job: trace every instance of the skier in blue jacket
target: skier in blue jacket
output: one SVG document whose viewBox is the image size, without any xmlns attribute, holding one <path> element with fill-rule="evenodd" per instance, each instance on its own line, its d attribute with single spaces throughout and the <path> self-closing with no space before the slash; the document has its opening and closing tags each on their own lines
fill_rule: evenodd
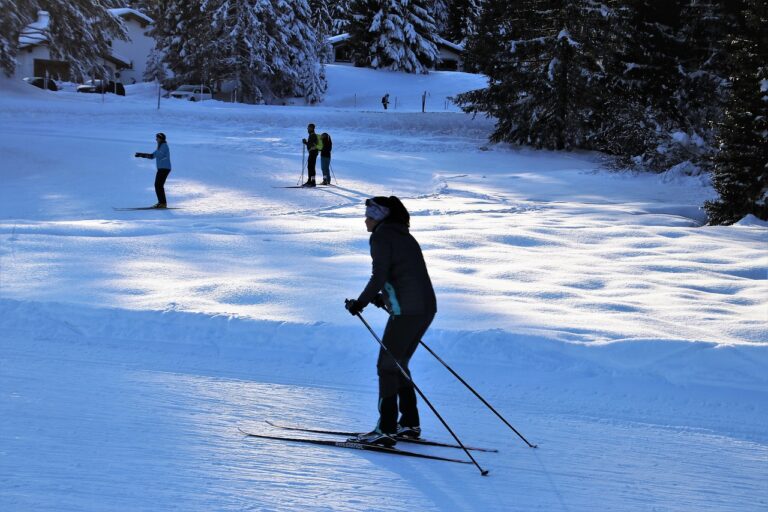
<svg viewBox="0 0 768 512">
<path fill-rule="evenodd" d="M 171 171 L 171 164 L 169 147 L 164 133 L 156 133 L 157 149 L 152 153 L 135 153 L 135 157 L 154 159 L 156 162 L 157 171 L 154 184 L 158 202 L 154 206 L 154 208 L 167 208 L 167 201 L 164 189 L 164 185 L 167 178 Z"/>
</svg>

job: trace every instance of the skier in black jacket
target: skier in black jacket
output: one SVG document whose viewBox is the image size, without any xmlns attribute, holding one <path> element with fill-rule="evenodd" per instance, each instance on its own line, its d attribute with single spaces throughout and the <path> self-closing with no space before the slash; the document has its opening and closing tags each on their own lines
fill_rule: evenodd
<svg viewBox="0 0 768 512">
<path fill-rule="evenodd" d="M 390 315 L 381 341 L 405 371 L 410 375 L 408 364 L 422 337 L 429 327 L 437 311 L 435 294 L 419 244 L 409 232 L 409 212 L 396 196 L 384 197 L 375 197 L 366 201 L 366 227 L 371 234 L 370 249 L 372 260 L 372 274 L 368 284 L 356 300 L 348 300 L 345 305 L 351 314 L 357 315 L 370 303 L 386 309 Z M 379 420 L 376 427 L 372 432 L 355 437 L 354 441 L 387 446 L 394 446 L 397 437 L 419 438 L 421 432 L 415 392 L 412 382 L 401 373 L 394 359 L 382 348 L 379 353 L 377 368 L 379 379 Z M 398 422 L 398 408 L 401 416 Z"/>
<path fill-rule="evenodd" d="M 307 164 L 308 180 L 301 186 L 308 187 L 315 187 L 316 183 L 315 179 L 316 173 L 316 163 L 319 151 L 321 150 L 319 137 L 315 132 L 315 125 L 311 123 L 307 126 L 308 137 L 302 140 L 308 151 L 308 159 Z"/>
</svg>

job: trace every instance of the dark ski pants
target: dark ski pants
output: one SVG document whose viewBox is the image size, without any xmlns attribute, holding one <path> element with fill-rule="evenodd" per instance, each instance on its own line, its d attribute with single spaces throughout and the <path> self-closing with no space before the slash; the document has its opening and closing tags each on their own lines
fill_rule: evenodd
<svg viewBox="0 0 768 512">
<path fill-rule="evenodd" d="M 330 172 L 330 167 L 331 157 L 320 156 L 321 164 L 321 168 L 323 175 L 324 180 L 330 182 L 331 177 Z"/>
<path fill-rule="evenodd" d="M 422 338 L 434 318 L 434 314 L 426 315 L 396 315 L 390 316 L 383 335 L 382 342 L 392 355 L 391 357 L 382 347 L 379 353 L 377 368 L 379 379 L 379 421 L 377 426 L 380 431 L 391 434 L 396 432 L 398 420 L 398 408 L 400 413 L 399 423 L 404 426 L 419 426 L 419 417 L 415 390 L 409 378 L 403 375 L 396 363 L 395 358 L 410 378 L 409 362 Z"/>
<path fill-rule="evenodd" d="M 165 182 L 171 171 L 171 169 L 158 169 L 156 175 L 154 184 L 156 195 L 157 195 L 158 203 L 167 204 L 166 195 L 165 196 L 164 186 Z"/>
<path fill-rule="evenodd" d="M 307 165 L 308 177 L 311 179 L 315 179 L 316 171 L 316 163 L 318 155 L 318 151 L 310 151 L 309 153 Z"/>
</svg>

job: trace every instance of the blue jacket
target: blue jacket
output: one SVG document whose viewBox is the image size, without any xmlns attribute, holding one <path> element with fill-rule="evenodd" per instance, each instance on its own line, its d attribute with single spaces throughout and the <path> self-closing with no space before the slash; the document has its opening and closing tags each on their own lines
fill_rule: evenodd
<svg viewBox="0 0 768 512">
<path fill-rule="evenodd" d="M 170 151 L 167 142 L 161 142 L 158 147 L 151 155 L 156 161 L 156 165 L 157 169 L 171 169 Z"/>
</svg>

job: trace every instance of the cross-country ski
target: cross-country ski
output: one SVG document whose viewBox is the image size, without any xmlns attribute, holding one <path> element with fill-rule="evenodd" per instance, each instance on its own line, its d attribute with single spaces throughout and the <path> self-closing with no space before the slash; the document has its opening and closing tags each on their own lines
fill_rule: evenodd
<svg viewBox="0 0 768 512">
<path fill-rule="evenodd" d="M 357 436 L 363 433 L 362 431 L 355 432 L 351 432 L 313 428 L 309 428 L 289 425 L 285 425 L 268 420 L 265 420 L 266 423 L 273 427 L 285 430 L 311 433 L 315 433 L 349 437 Z M 441 447 L 456 448 L 460 449 L 462 447 L 456 444 L 429 440 L 425 439 L 396 436 L 397 443 L 401 442 L 420 445 Z M 465 446 L 469 450 L 496 453 L 499 449 L 472 447 L 474 446 Z"/>
<path fill-rule="evenodd" d="M 327 184 L 325 185 L 319 184 L 315 186 L 298 185 L 280 186 L 273 186 L 273 188 L 297 189 L 301 189 L 320 190 L 324 188 L 332 187 L 336 187 L 336 185 Z"/>
<path fill-rule="evenodd" d="M 168 207 L 148 206 L 145 207 L 112 207 L 116 211 L 126 211 L 149 210 L 171 210 L 182 209 L 178 207 Z"/>
<path fill-rule="evenodd" d="M 404 450 L 398 448 L 388 447 L 351 441 L 337 441 L 325 439 L 287 437 L 253 433 L 248 431 L 240 430 L 241 433 L 249 437 L 297 443 L 310 444 L 325 446 L 383 453 L 411 457 L 466 464 L 471 464 L 471 461 L 458 459 L 447 457 Z"/>
</svg>

